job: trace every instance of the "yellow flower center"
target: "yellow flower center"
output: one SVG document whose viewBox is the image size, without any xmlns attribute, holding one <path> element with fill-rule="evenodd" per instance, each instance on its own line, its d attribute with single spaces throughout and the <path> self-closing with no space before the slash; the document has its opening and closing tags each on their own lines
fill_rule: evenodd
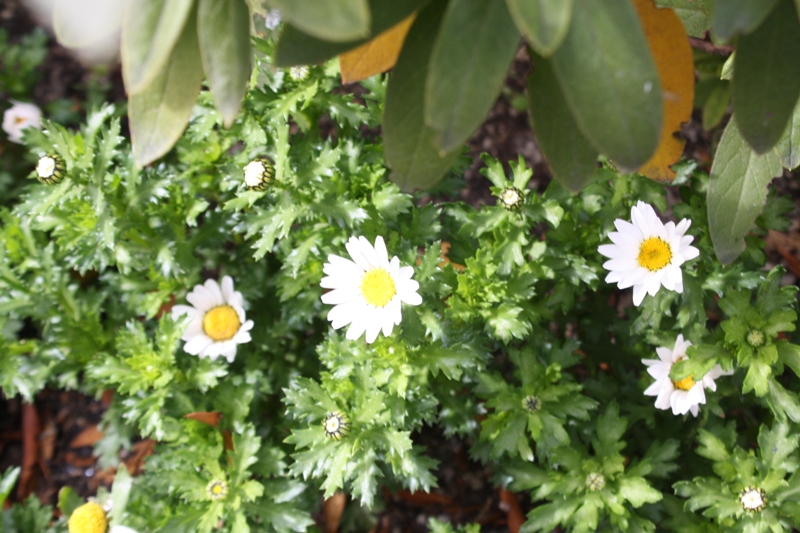
<svg viewBox="0 0 800 533">
<path fill-rule="evenodd" d="M 382 268 L 375 268 L 366 272 L 362 279 L 361 288 L 362 293 L 367 302 L 376 307 L 385 307 L 392 299 L 396 293 L 396 289 L 394 281 L 388 272 Z"/>
<path fill-rule="evenodd" d="M 227 495 L 228 491 L 227 483 L 222 480 L 213 480 L 206 486 L 206 491 L 209 497 L 213 501 L 218 501 L 222 499 Z"/>
<path fill-rule="evenodd" d="M 238 331 L 241 325 L 238 314 L 235 309 L 228 305 L 214 307 L 206 313 L 203 319 L 203 327 L 204 331 L 209 337 L 215 341 L 224 341 L 232 339 Z"/>
<path fill-rule="evenodd" d="M 105 533 L 108 527 L 108 523 L 105 512 L 101 506 L 94 502 L 89 502 L 74 510 L 68 521 L 68 525 L 69 533 Z"/>
<path fill-rule="evenodd" d="M 665 267 L 671 262 L 672 256 L 672 252 L 668 243 L 657 237 L 650 237 L 641 244 L 639 253 L 637 259 L 639 265 L 651 271 L 657 271 Z"/>
<path fill-rule="evenodd" d="M 688 391 L 695 385 L 695 381 L 692 379 L 694 375 L 691 375 L 679 381 L 672 380 L 674 387 L 681 390 Z"/>
</svg>

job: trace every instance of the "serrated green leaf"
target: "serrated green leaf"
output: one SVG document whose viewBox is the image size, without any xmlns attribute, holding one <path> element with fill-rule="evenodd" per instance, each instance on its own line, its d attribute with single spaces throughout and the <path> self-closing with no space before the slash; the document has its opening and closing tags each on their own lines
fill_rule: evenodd
<svg viewBox="0 0 800 533">
<path fill-rule="evenodd" d="M 250 58 L 250 13 L 244 0 L 199 0 L 197 16 L 198 30 L 198 39 L 202 62 L 216 107 L 222 117 L 225 126 L 230 127 L 239 112 L 251 73 Z"/>
<path fill-rule="evenodd" d="M 280 67 L 321 63 L 333 57 L 366 43 L 370 38 L 366 38 L 342 43 L 323 40 L 304 33 L 290 24 L 285 24 L 275 51 L 275 64 Z M 383 0 L 369 0 L 370 11 L 372 16 L 370 32 L 370 37 L 375 37 L 424 7 L 431 0 L 394 0 L 390 3 Z"/>
<path fill-rule="evenodd" d="M 623 477 L 619 482 L 618 494 L 630 503 L 635 508 L 641 507 L 644 503 L 654 503 L 660 501 L 663 497 L 662 493 L 653 487 L 642 477 Z"/>
<path fill-rule="evenodd" d="M 711 26 L 711 13 L 713 4 L 713 0 L 654 0 L 655 5 L 660 8 L 672 8 L 685 26 L 687 35 L 700 38 L 704 37 L 705 32 L 709 30 Z"/>
<path fill-rule="evenodd" d="M 734 64 L 735 75 L 732 84 L 734 115 L 740 133 L 757 154 L 763 154 L 776 144 L 784 132 L 800 95 L 800 62 L 794 60 L 800 53 L 800 20 L 792 0 L 780 0 L 776 8 L 754 32 L 739 39 Z"/>
<path fill-rule="evenodd" d="M 459 148 L 480 124 L 493 105 L 503 85 L 508 69 L 518 48 L 520 35 L 503 2 L 479 0 L 451 0 L 448 5 L 431 54 L 425 90 L 424 116 L 426 124 L 438 132 L 434 140 L 438 149 L 448 152 Z"/>
<path fill-rule="evenodd" d="M 779 0 L 727 0 L 713 2 L 712 21 L 711 28 L 716 37 L 723 41 L 727 41 L 735 36 L 749 33 L 756 29 L 768 16 Z"/>
<path fill-rule="evenodd" d="M 534 56 L 534 69 L 527 80 L 528 99 L 532 125 L 536 133 L 538 143 L 552 171 L 554 178 L 571 191 L 576 192 L 583 188 L 592 178 L 597 168 L 598 153 L 581 131 L 563 95 L 550 60 Z"/>
<path fill-rule="evenodd" d="M 279 10 L 283 19 L 307 34 L 324 40 L 337 42 L 348 41 L 364 38 L 370 35 L 371 13 L 367 0 L 269 0 L 269 3 Z"/>
<path fill-rule="evenodd" d="M 732 120 L 728 124 L 718 147 L 711 170 L 707 199 L 710 234 L 716 255 L 723 264 L 728 264 L 735 260 L 745 249 L 744 237 L 752 228 L 765 203 L 767 194 L 767 186 L 772 179 L 782 173 L 781 162 L 774 153 L 770 152 L 761 156 L 754 153 L 739 133 L 736 123 Z"/>
<path fill-rule="evenodd" d="M 663 111 L 660 81 L 636 12 L 628 0 L 613 0 L 600 3 L 593 0 L 575 0 L 575 7 L 569 31 L 562 45 L 552 56 L 553 66 L 565 98 L 581 130 L 597 149 L 623 168 L 635 169 L 643 165 L 653 154 L 659 142 Z"/>
<path fill-rule="evenodd" d="M 729 455 L 728 450 L 724 442 L 712 433 L 704 429 L 700 429 L 698 435 L 698 441 L 699 445 L 696 451 L 701 456 L 717 462 L 723 461 L 727 459 Z"/>
<path fill-rule="evenodd" d="M 604 446 L 612 446 L 617 444 L 621 439 L 627 427 L 627 420 L 619 415 L 619 407 L 616 402 L 612 402 L 600 416 L 597 421 L 597 437 L 600 444 Z"/>
<path fill-rule="evenodd" d="M 191 12 L 195 0 L 135 0 L 127 3 L 122 29 L 120 51 L 123 77 L 128 94 L 132 95 L 146 88 L 166 66 Z"/>
<path fill-rule="evenodd" d="M 202 65 L 198 46 L 196 17 L 194 10 L 189 17 L 165 67 L 151 82 L 129 98 L 128 112 L 134 156 L 139 166 L 144 166 L 154 161 L 169 151 L 186 128 L 203 79 Z"/>
<path fill-rule="evenodd" d="M 796 393 L 788 391 L 778 382 L 772 376 L 769 380 L 769 391 L 767 395 L 767 401 L 777 419 L 781 420 L 787 417 L 794 422 L 800 422 L 800 402 Z"/>
<path fill-rule="evenodd" d="M 442 152 L 434 147 L 433 142 L 436 132 L 425 123 L 423 106 L 428 65 L 436 34 L 447 3 L 442 0 L 435 0 L 420 13 L 410 29 L 387 87 L 383 124 L 384 151 L 387 163 L 392 170 L 390 178 L 403 191 L 410 192 L 416 189 L 428 189 L 438 182 L 457 159 L 460 151 Z"/>
<path fill-rule="evenodd" d="M 572 14 L 574 0 L 505 0 L 509 11 L 517 27 L 535 51 L 541 56 L 548 57 L 558 48 L 566 35 Z"/>
<path fill-rule="evenodd" d="M 765 396 L 769 391 L 769 379 L 772 373 L 772 367 L 760 359 L 755 358 L 751 360 L 749 368 L 743 383 L 742 392 L 746 394 L 752 391 L 759 397 Z"/>
</svg>

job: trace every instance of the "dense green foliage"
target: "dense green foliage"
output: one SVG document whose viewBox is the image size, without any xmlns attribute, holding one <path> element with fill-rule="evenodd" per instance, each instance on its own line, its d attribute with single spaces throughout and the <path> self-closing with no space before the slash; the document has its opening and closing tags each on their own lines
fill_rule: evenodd
<svg viewBox="0 0 800 533">
<path fill-rule="evenodd" d="M 408 194 L 389 179 L 381 138 L 371 135 L 388 105 L 392 79 L 369 78 L 358 98 L 339 89 L 336 62 L 311 67 L 305 76 L 272 66 L 273 40 L 255 39 L 255 67 L 239 114 L 227 129 L 213 81 L 191 110 L 187 129 L 164 159 L 142 169 L 121 127 L 122 109 L 111 105 L 94 106 L 77 129 L 49 119 L 41 131 L 28 129 L 0 208 L 0 389 L 30 402 L 44 387 L 76 389 L 95 396 L 114 390 L 95 451 L 102 467 L 117 467 L 120 450 L 145 437 L 158 441 L 142 475 L 131 480 L 121 467 L 111 491 L 111 522 L 145 532 L 306 531 L 323 497 L 345 490 L 361 521 L 351 529 L 366 530 L 382 489 L 432 490 L 437 484 L 437 462 L 414 440 L 419 432 L 438 432 L 470 442 L 472 459 L 491 468 L 496 483 L 528 497 L 533 506 L 522 531 L 655 531 L 776 531 L 800 522 L 798 434 L 789 422 L 800 422 L 800 347 L 795 342 L 796 286 L 781 286 L 782 269 L 767 270 L 763 237 L 769 229 L 787 229 L 791 201 L 771 195 L 738 256 L 725 268 L 715 257 L 705 198 L 715 181 L 692 162 L 682 162 L 673 188 L 603 163 L 576 194 L 554 181 L 543 192 L 528 188 L 532 173 L 523 160 L 505 162 L 486 157 L 483 171 L 498 204 L 477 206 L 453 200 L 463 185 L 462 141 L 456 142 L 455 166 L 433 190 Z M 400 327 L 370 345 L 331 328 L 320 282 L 329 254 L 347 256 L 345 245 L 352 236 L 382 237 L 391 255 L 413 268 L 422 304 L 403 307 Z M 661 290 L 636 307 L 606 277 L 600 247 L 640 200 L 677 220 L 688 219 L 699 257 L 683 264 L 683 292 Z M 252 340 L 239 346 L 233 362 L 189 355 L 181 339 L 188 322 L 169 313 L 198 284 L 230 276 L 245 299 Z M 653 382 L 641 360 L 654 358 L 658 347 L 672 348 L 679 333 L 694 344 L 669 375 L 673 383 L 704 375 L 717 365 L 734 374 L 720 378 L 696 417 L 655 409 L 653 398 L 642 394 Z M 32 498 L 2 513 L 3 532 L 66 531 L 65 518 L 51 524 L 51 510 Z M 244 165 L 263 156 L 274 162 L 274 174 L 265 190 L 249 190 L 244 184 Z M 45 186 L 30 169 L 45 153 L 59 156 L 68 169 L 60 183 Z M 746 511 L 739 494 L 749 487 L 760 487 L 767 499 L 764 511 Z M 330 439 L 322 422 L 332 412 L 348 422 L 347 433 Z M 58 503 L 66 515 L 79 504 L 68 490 Z M 17 474 L 9 470 L 0 481 L 0 504 Z M 221 413 L 218 424 L 208 424 L 186 414 Z M 452 531 L 450 525 L 431 521 L 432 531 Z"/>
</svg>

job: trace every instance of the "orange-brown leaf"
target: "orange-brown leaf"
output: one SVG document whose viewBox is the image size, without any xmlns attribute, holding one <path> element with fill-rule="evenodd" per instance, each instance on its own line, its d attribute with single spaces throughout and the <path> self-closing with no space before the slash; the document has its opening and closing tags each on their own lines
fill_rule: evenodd
<svg viewBox="0 0 800 533">
<path fill-rule="evenodd" d="M 347 499 L 345 494 L 341 491 L 337 491 L 329 498 L 324 501 L 322 506 L 323 524 L 325 533 L 336 533 L 338 530 Z"/>
<path fill-rule="evenodd" d="M 92 446 L 104 437 L 103 432 L 99 430 L 97 424 L 86 428 L 75 437 L 74 437 L 70 443 L 70 448 L 78 448 L 88 446 Z"/>
<path fill-rule="evenodd" d="M 184 419 L 185 418 L 191 419 L 208 425 L 213 427 L 217 427 L 221 418 L 221 413 L 217 412 L 195 412 L 184 415 Z"/>
<path fill-rule="evenodd" d="M 525 521 L 525 516 L 515 495 L 511 492 L 506 490 L 501 487 L 499 490 L 500 492 L 501 508 L 507 512 L 507 527 L 511 533 L 518 533 L 522 525 Z"/>
<path fill-rule="evenodd" d="M 670 168 L 682 155 L 685 142 L 677 136 L 681 128 L 681 124 L 690 120 L 694 96 L 694 66 L 691 48 L 683 24 L 672 9 L 659 9 L 655 7 L 652 0 L 633 0 L 637 11 L 659 74 L 663 95 L 663 120 L 660 140 L 656 152 L 637 172 L 657 181 L 670 182 L 675 178 L 676 173 Z"/>
<path fill-rule="evenodd" d="M 390 69 L 394 66 L 397 60 L 407 33 L 415 17 L 414 13 L 407 18 L 377 36 L 368 42 L 339 56 L 342 83 L 350 83 L 362 80 Z"/>
</svg>

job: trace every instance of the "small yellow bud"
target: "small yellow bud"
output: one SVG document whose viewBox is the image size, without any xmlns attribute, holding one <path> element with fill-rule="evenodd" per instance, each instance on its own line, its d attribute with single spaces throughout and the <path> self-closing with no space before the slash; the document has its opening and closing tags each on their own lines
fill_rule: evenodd
<svg viewBox="0 0 800 533">
<path fill-rule="evenodd" d="M 105 512 L 101 506 L 94 502 L 89 502 L 74 510 L 68 522 L 69 533 L 105 533 L 108 527 L 108 523 Z"/>
</svg>

